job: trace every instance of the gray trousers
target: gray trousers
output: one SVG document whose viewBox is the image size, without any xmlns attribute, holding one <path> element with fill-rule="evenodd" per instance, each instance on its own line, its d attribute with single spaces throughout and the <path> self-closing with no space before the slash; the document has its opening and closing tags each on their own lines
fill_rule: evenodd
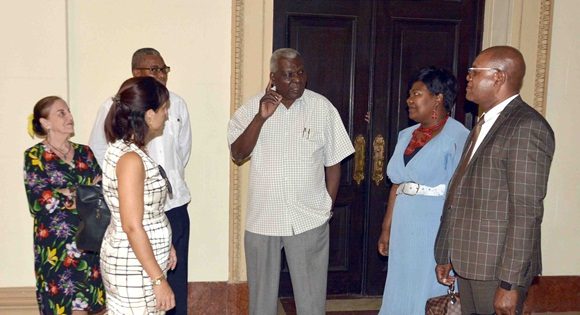
<svg viewBox="0 0 580 315">
<path fill-rule="evenodd" d="M 493 280 L 487 281 L 471 280 L 458 277 L 462 315 L 470 315 L 474 314 L 483 315 L 489 315 L 496 314 L 493 305 L 496 291 L 499 286 L 499 281 Z M 516 309 L 516 314 L 523 314 L 523 304 L 527 295 L 527 291 L 529 287 L 524 287 L 518 286 L 514 289 L 518 290 L 518 303 Z"/>
<path fill-rule="evenodd" d="M 321 226 L 297 235 L 289 236 L 269 236 L 257 234 L 246 231 L 244 240 L 250 301 L 249 310 L 249 315 L 277 315 L 277 307 L 280 271 L 281 267 L 281 249 L 284 248 L 289 269 L 295 298 L 297 314 L 302 315 L 325 315 L 326 292 L 329 251 L 329 231 L 328 222 Z"/>
</svg>

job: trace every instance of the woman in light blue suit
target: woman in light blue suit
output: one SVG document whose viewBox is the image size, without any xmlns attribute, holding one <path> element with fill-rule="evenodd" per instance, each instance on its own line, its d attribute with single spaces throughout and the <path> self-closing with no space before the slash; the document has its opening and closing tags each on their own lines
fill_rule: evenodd
<svg viewBox="0 0 580 315">
<path fill-rule="evenodd" d="M 456 79 L 450 72 L 432 67 L 421 69 L 415 77 L 407 99 L 409 118 L 419 123 L 403 130 L 399 133 L 397 145 L 387 167 L 387 174 L 392 183 L 378 247 L 380 254 L 389 256 L 386 282 L 380 314 L 399 314 L 412 315 L 425 313 L 425 304 L 428 298 L 445 294 L 447 288 L 437 282 L 434 270 L 435 263 L 433 251 L 434 244 L 440 221 L 447 185 L 457 166 L 469 131 L 460 123 L 449 116 L 456 94 Z"/>
</svg>

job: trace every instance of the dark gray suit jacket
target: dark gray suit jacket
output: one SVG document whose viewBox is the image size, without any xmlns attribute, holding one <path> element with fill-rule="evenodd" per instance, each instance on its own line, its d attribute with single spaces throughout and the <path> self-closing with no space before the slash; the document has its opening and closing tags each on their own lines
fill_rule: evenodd
<svg viewBox="0 0 580 315">
<path fill-rule="evenodd" d="M 501 113 L 473 156 L 461 178 L 452 177 L 451 182 L 458 180 L 452 206 L 447 197 L 435 246 L 435 256 L 437 264 L 446 264 L 451 262 L 456 273 L 463 278 L 478 280 L 501 280 L 523 286 L 529 286 L 533 277 L 541 272 L 541 248 L 540 227 L 543 216 L 543 201 L 546 194 L 549 171 L 555 147 L 554 134 L 547 121 L 535 110 L 528 105 L 518 96 L 508 104 Z"/>
</svg>

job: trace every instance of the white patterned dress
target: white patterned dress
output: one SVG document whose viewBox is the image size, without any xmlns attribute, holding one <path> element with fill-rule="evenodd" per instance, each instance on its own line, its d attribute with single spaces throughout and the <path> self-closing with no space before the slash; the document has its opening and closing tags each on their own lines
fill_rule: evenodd
<svg viewBox="0 0 580 315">
<path fill-rule="evenodd" d="M 107 295 L 107 307 L 109 315 L 150 314 L 165 314 L 155 309 L 156 303 L 151 280 L 136 257 L 126 234 L 122 229 L 119 209 L 118 180 L 116 174 L 116 165 L 121 156 L 129 152 L 135 152 L 141 157 L 145 169 L 143 226 L 149 238 L 157 262 L 166 274 L 171 243 L 171 229 L 163 207 L 167 192 L 166 180 L 162 177 L 157 164 L 144 152 L 135 145 L 119 140 L 109 146 L 106 152 L 103 164 L 103 194 L 112 214 L 111 222 L 105 234 L 100 253 L 101 261 L 101 272 Z"/>
</svg>

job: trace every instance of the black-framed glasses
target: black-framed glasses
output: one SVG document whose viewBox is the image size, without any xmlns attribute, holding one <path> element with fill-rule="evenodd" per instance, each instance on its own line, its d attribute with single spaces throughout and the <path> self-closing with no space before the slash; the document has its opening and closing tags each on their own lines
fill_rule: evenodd
<svg viewBox="0 0 580 315">
<path fill-rule="evenodd" d="M 161 67 L 154 66 L 152 67 L 139 67 L 134 69 L 141 70 L 147 70 L 154 74 L 158 74 L 161 73 L 167 74 L 170 72 L 171 68 L 172 67 L 167 66 Z"/>
<path fill-rule="evenodd" d="M 493 67 L 469 67 L 467 73 L 469 74 L 467 75 L 472 75 L 473 72 L 478 71 L 499 71 L 497 72 L 503 71 L 499 68 Z"/>
<path fill-rule="evenodd" d="M 158 169 L 161 176 L 164 179 L 166 183 L 168 195 L 171 200 L 173 198 L 172 187 L 170 182 L 165 171 L 161 165 L 158 165 Z"/>
</svg>

